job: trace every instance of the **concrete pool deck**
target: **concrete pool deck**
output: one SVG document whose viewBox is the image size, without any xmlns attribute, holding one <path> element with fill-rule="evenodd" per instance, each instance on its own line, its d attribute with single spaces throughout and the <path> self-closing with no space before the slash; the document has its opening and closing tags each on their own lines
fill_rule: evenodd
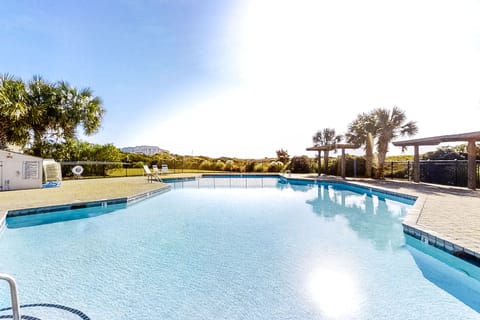
<svg viewBox="0 0 480 320">
<path fill-rule="evenodd" d="M 473 191 L 469 189 L 427 184 L 386 180 L 353 179 L 341 180 L 337 181 L 345 181 L 369 187 L 373 187 L 398 193 L 411 195 L 417 197 L 417 201 L 411 211 L 404 219 L 404 231 L 431 244 L 444 249 L 458 256 L 466 255 L 477 258 L 480 262 L 480 191 Z M 0 222 L 4 220 L 7 211 L 96 201 L 123 198 L 133 198 L 140 195 L 166 188 L 165 184 L 157 182 L 149 183 L 145 177 L 122 177 L 120 178 L 84 179 L 63 181 L 61 187 L 0 192 Z M 297 175 L 293 174 L 285 177 L 297 178 L 318 179 L 313 175 Z M 332 179 L 328 177 L 319 177 L 323 179 Z"/>
<path fill-rule="evenodd" d="M 135 197 L 146 193 L 160 190 L 167 187 L 167 185 L 159 182 L 148 182 L 146 177 L 121 177 L 117 178 L 93 179 L 86 179 L 70 180 L 62 181 L 61 187 L 8 191 L 0 192 L 0 221 L 2 221 L 8 210 L 14 210 L 36 208 L 62 205 L 96 201 Z"/>
</svg>

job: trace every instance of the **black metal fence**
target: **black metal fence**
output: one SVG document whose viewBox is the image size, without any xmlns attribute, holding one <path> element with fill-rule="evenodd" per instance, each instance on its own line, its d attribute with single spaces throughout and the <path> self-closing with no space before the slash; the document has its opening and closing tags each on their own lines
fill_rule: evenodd
<svg viewBox="0 0 480 320">
<path fill-rule="evenodd" d="M 420 160 L 420 181 L 428 183 L 466 187 L 468 183 L 468 160 Z M 384 168 L 385 176 L 394 179 L 404 179 L 413 180 L 413 161 L 408 161 L 396 162 L 387 162 Z M 477 185 L 480 185 L 480 161 L 476 161 L 476 177 Z"/>
<path fill-rule="evenodd" d="M 429 183 L 456 186 L 466 187 L 468 182 L 468 162 L 465 160 L 420 160 L 420 181 Z M 257 161 L 242 168 L 237 167 L 233 164 L 221 162 L 212 162 L 206 165 L 204 161 L 196 161 L 180 159 L 169 159 L 157 164 L 160 169 L 162 165 L 167 165 L 169 173 L 223 172 L 281 172 L 282 166 L 276 166 L 270 161 Z M 82 169 L 81 177 L 113 177 L 140 176 L 144 174 L 144 170 L 142 165 L 133 163 L 111 162 L 81 161 L 77 162 L 61 162 L 62 172 L 62 176 L 67 179 L 76 177 L 73 168 L 80 165 Z M 413 161 L 391 161 L 385 163 L 384 170 L 384 174 L 387 179 L 413 180 L 413 176 L 414 168 Z M 365 161 L 361 158 L 355 159 L 348 159 L 346 165 L 346 173 L 347 177 L 361 177 L 365 175 Z M 336 175 L 340 175 L 339 166 L 339 161 L 332 160 L 328 174 Z M 477 185 L 480 185 L 480 161 L 477 161 L 476 172 Z M 311 172 L 317 172 L 317 165 L 314 158 L 310 163 L 311 168 Z"/>
<path fill-rule="evenodd" d="M 261 161 L 248 161 L 242 168 L 233 162 L 211 161 L 186 159 L 167 159 L 158 163 L 145 163 L 151 170 L 154 164 L 161 170 L 162 166 L 166 165 L 168 169 L 168 173 L 194 173 L 229 172 L 255 172 L 259 173 L 274 172 L 281 172 L 283 168 L 283 164 L 271 160 Z M 95 161 L 61 161 L 62 175 L 63 179 L 84 178 L 119 177 L 140 176 L 145 174 L 143 167 L 144 163 L 111 162 Z"/>
</svg>

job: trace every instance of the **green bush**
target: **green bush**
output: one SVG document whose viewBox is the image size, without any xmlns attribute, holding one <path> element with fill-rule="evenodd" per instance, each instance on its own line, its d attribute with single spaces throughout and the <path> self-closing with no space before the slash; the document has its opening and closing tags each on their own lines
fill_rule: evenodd
<svg viewBox="0 0 480 320">
<path fill-rule="evenodd" d="M 267 171 L 270 172 L 281 172 L 284 166 L 284 164 L 280 161 L 272 161 L 268 166 Z"/>
<path fill-rule="evenodd" d="M 253 169 L 254 172 L 260 172 L 258 173 L 264 172 L 264 167 L 263 163 L 256 163 L 254 167 L 254 171 Z"/>
<path fill-rule="evenodd" d="M 227 171 L 235 171 L 233 170 L 234 168 L 234 164 L 233 160 L 227 160 L 225 163 L 224 170 Z"/>
<path fill-rule="evenodd" d="M 143 168 L 144 164 L 144 162 L 142 161 L 137 161 L 139 162 L 134 162 L 133 164 L 133 168 Z"/>
<path fill-rule="evenodd" d="M 311 173 L 310 161 L 309 160 L 307 156 L 296 156 L 292 158 L 290 165 L 290 169 L 292 173 Z"/>
<path fill-rule="evenodd" d="M 346 177 L 354 177 L 355 171 L 354 166 L 355 168 L 355 160 L 356 162 L 356 175 L 357 177 L 361 177 L 365 175 L 365 164 L 366 162 L 364 157 L 358 157 L 347 155 L 346 156 Z M 334 159 L 332 162 L 332 166 L 336 171 L 333 173 L 328 173 L 331 174 L 335 174 L 339 176 L 341 175 L 341 158 L 337 158 L 339 159 Z M 333 172 L 330 170 L 329 168 L 329 172 Z"/>
<path fill-rule="evenodd" d="M 207 160 L 203 160 L 200 165 L 199 168 L 201 170 L 214 170 L 214 165 L 211 161 Z"/>
<path fill-rule="evenodd" d="M 245 172 L 254 172 L 255 164 L 255 162 L 253 161 L 248 161 L 245 166 Z"/>
<path fill-rule="evenodd" d="M 223 171 L 225 170 L 225 166 L 226 166 L 224 162 L 220 160 L 217 160 L 217 161 L 214 166 L 216 171 Z"/>
</svg>

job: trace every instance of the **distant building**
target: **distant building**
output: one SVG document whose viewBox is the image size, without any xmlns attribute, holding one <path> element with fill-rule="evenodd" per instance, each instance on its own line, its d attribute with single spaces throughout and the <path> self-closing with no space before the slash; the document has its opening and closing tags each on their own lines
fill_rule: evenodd
<svg viewBox="0 0 480 320">
<path fill-rule="evenodd" d="M 153 155 L 157 153 L 169 153 L 169 151 L 167 150 L 162 149 L 157 146 L 147 146 L 143 146 L 127 147 L 121 148 L 121 151 L 127 153 L 143 154 L 148 155 Z"/>
</svg>

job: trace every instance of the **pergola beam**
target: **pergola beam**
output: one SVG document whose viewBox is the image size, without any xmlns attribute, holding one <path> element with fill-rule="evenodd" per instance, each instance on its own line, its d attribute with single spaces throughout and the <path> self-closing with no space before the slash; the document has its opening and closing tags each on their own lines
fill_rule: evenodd
<svg viewBox="0 0 480 320">
<path fill-rule="evenodd" d="M 468 182 L 467 184 L 468 188 L 475 190 L 476 188 L 476 142 L 480 140 L 480 131 L 466 133 L 449 135 L 438 136 L 426 138 L 414 139 L 393 142 L 393 145 L 402 147 L 413 146 L 414 148 L 414 182 L 420 182 L 420 174 L 419 151 L 419 146 L 428 145 L 437 145 L 444 142 L 467 142 L 468 162 Z"/>
</svg>

